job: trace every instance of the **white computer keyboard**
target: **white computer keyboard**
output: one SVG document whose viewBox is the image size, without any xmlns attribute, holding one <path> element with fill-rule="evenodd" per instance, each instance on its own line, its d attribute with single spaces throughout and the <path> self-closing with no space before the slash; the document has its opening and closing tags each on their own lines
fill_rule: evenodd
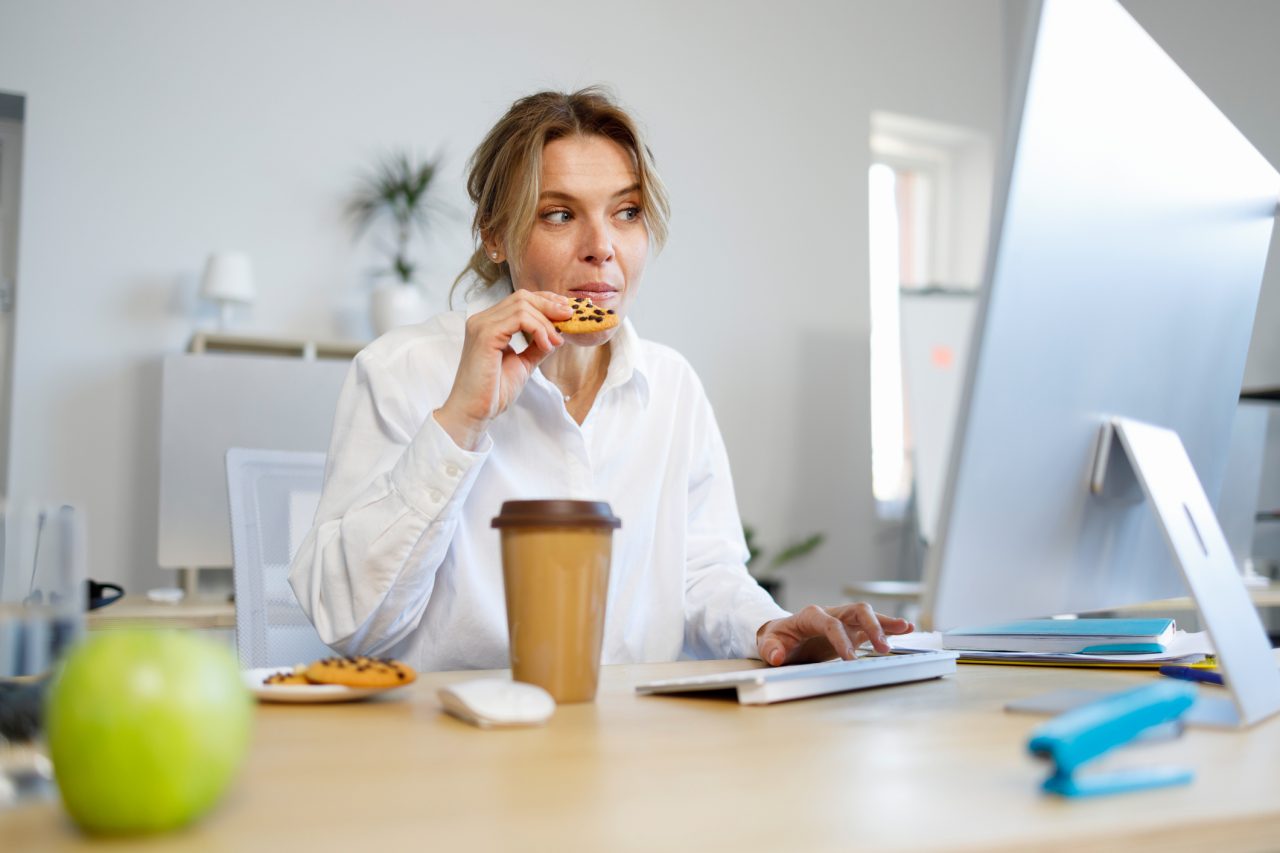
<svg viewBox="0 0 1280 853">
<path fill-rule="evenodd" d="M 636 685 L 637 692 L 644 694 L 663 694 L 736 689 L 738 701 L 743 704 L 762 704 L 941 677 L 955 672 L 957 653 L 949 651 L 921 651 L 887 655 L 865 655 L 849 661 L 839 660 L 779 667 L 769 667 L 651 681 Z"/>
</svg>

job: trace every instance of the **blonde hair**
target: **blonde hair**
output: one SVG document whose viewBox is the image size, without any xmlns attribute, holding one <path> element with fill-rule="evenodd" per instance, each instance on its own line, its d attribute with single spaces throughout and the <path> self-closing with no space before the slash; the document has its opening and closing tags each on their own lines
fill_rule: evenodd
<svg viewBox="0 0 1280 853">
<path fill-rule="evenodd" d="M 500 236 L 509 255 L 523 251 L 535 222 L 540 192 L 543 147 L 552 140 L 575 135 L 599 135 L 618 143 L 631 156 L 641 196 L 643 215 L 654 250 L 660 249 L 666 239 L 670 212 L 667 196 L 650 152 L 635 121 L 603 87 L 593 86 L 571 93 L 544 91 L 517 100 L 487 135 L 470 159 L 467 189 L 476 209 L 471 228 L 478 247 L 455 281 L 451 293 L 468 277 L 474 280 L 474 290 L 488 287 L 509 273 L 506 263 L 497 263 L 486 253 L 483 243 L 486 236 Z"/>
</svg>

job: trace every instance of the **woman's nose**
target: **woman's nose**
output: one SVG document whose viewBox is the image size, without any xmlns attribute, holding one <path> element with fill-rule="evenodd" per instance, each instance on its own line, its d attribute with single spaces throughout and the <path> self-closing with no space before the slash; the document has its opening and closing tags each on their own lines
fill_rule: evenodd
<svg viewBox="0 0 1280 853">
<path fill-rule="evenodd" d="M 589 263 L 603 263 L 613 258 L 613 250 L 608 227 L 600 222 L 590 227 L 584 237 L 581 255 L 583 260 Z"/>
</svg>

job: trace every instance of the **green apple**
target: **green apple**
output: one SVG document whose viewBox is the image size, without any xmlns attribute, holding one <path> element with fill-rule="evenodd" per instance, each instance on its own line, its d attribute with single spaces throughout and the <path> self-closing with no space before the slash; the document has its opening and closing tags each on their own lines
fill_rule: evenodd
<svg viewBox="0 0 1280 853">
<path fill-rule="evenodd" d="M 63 803 L 74 820 L 88 832 L 115 834 L 155 832 L 181 827 L 201 816 L 217 802 L 239 768 L 249 743 L 254 706 L 229 648 L 191 633 L 168 630 L 128 629 L 95 633 L 69 653 L 49 690 L 46 712 L 46 739 Z"/>
</svg>

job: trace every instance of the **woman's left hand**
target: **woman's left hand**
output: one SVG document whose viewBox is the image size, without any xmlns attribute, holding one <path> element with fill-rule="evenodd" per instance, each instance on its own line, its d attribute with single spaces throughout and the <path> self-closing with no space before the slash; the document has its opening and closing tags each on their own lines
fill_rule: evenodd
<svg viewBox="0 0 1280 853">
<path fill-rule="evenodd" d="M 864 642 L 869 641 L 877 652 L 886 653 L 890 651 L 886 635 L 906 634 L 914 630 L 914 625 L 907 620 L 876 613 L 867 603 L 858 603 L 829 607 L 809 606 L 791 616 L 766 622 L 757 632 L 757 645 L 761 659 L 772 666 L 788 664 L 823 661 L 838 657 L 848 660 L 855 657 L 855 650 Z"/>
</svg>

